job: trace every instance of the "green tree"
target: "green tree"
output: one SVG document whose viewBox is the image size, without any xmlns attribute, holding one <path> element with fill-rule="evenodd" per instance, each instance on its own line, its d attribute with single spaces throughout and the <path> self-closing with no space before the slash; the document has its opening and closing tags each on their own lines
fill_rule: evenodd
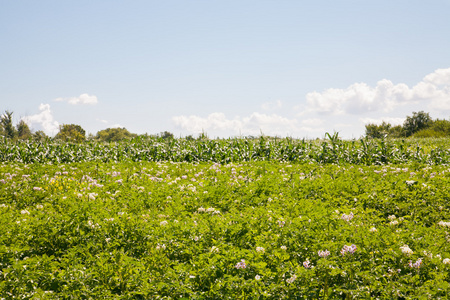
<svg viewBox="0 0 450 300">
<path fill-rule="evenodd" d="M 365 126 L 366 129 L 365 134 L 367 137 L 376 138 L 390 137 L 395 138 L 404 137 L 405 133 L 403 127 L 399 125 L 394 126 L 384 121 L 380 125 L 374 124 L 372 123 Z"/>
<path fill-rule="evenodd" d="M 403 128 L 406 134 L 406 136 L 410 136 L 419 131 L 427 128 L 431 126 L 433 122 L 432 118 L 428 115 L 430 114 L 423 111 L 418 111 L 420 112 L 413 112 L 413 116 L 407 116 L 407 117 L 403 124 Z"/>
<path fill-rule="evenodd" d="M 27 124 L 24 120 L 22 120 L 16 125 L 17 129 L 17 132 L 18 138 L 23 140 L 30 139 L 32 136 L 31 130 L 30 130 L 28 125 Z"/>
<path fill-rule="evenodd" d="M 400 125 L 395 125 L 397 126 L 392 126 L 389 130 L 388 136 L 394 138 L 398 138 L 405 137 L 405 132 L 402 126 Z"/>
<path fill-rule="evenodd" d="M 367 137 L 374 138 L 381 138 L 388 135 L 390 129 L 392 125 L 384 121 L 383 121 L 381 125 L 374 124 L 372 123 L 365 125 L 365 134 Z"/>
<path fill-rule="evenodd" d="M 414 137 L 443 137 L 450 136 L 450 121 L 438 119 L 434 121 L 430 127 L 423 129 L 419 131 L 414 134 Z"/>
<path fill-rule="evenodd" d="M 85 140 L 86 138 L 86 133 L 84 129 L 79 125 L 73 124 L 62 124 L 64 125 L 60 125 L 58 134 L 54 138 L 57 139 L 67 142 L 81 142 Z"/>
<path fill-rule="evenodd" d="M 166 131 L 160 133 L 160 137 L 162 137 L 164 139 L 173 139 L 174 137 L 173 133 Z"/>
<path fill-rule="evenodd" d="M 0 121 L 1 126 L 3 130 L 3 134 L 8 138 L 13 139 L 15 138 L 17 133 L 13 125 L 12 118 L 13 112 L 8 111 L 4 111 L 6 112 L 1 116 Z"/>
<path fill-rule="evenodd" d="M 49 138 L 45 133 L 44 131 L 40 130 L 35 132 L 32 135 L 33 140 L 38 141 L 45 141 L 49 139 Z"/>
<path fill-rule="evenodd" d="M 136 134 L 133 134 L 129 132 L 126 128 L 107 128 L 107 129 L 99 131 L 96 135 L 96 139 L 103 141 L 110 142 L 118 141 L 131 138 L 136 136 Z"/>
</svg>

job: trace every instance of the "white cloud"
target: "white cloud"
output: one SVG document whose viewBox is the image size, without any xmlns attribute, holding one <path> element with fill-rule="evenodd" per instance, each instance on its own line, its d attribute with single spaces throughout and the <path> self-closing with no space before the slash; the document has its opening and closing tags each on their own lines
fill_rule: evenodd
<svg viewBox="0 0 450 300">
<path fill-rule="evenodd" d="M 186 130 L 190 132 L 200 133 L 205 130 L 230 130 L 235 132 L 237 130 L 242 126 L 242 122 L 238 117 L 233 120 L 228 120 L 223 113 L 211 113 L 208 117 L 204 118 L 197 116 L 193 115 L 187 116 L 176 116 L 172 118 L 172 119 L 176 126 L 182 129 Z"/>
<path fill-rule="evenodd" d="M 60 102 L 68 102 L 68 103 L 73 105 L 82 104 L 97 104 L 98 102 L 98 100 L 96 96 L 94 95 L 82 94 L 78 97 L 62 98 L 58 98 L 53 101 Z"/>
<path fill-rule="evenodd" d="M 310 127 L 314 127 L 323 125 L 324 121 L 321 119 L 316 118 L 312 118 L 310 119 L 306 119 L 301 122 L 302 125 Z"/>
<path fill-rule="evenodd" d="M 311 92 L 306 95 L 307 104 L 305 112 L 314 112 L 337 115 L 350 114 L 357 114 L 380 111 L 385 112 L 392 112 L 396 107 L 411 103 L 421 103 L 425 102 L 430 109 L 450 110 L 450 68 L 448 69 L 439 69 L 432 73 L 425 76 L 424 79 L 412 87 L 402 83 L 398 84 L 393 84 L 390 80 L 384 79 L 378 81 L 376 86 L 372 87 L 364 83 L 356 83 L 351 85 L 345 89 L 338 89 L 330 88 L 321 93 L 317 92 Z"/>
<path fill-rule="evenodd" d="M 450 68 L 446 69 L 438 69 L 434 72 L 425 76 L 423 81 L 426 82 L 431 83 L 435 85 L 444 85 L 449 86 L 450 84 Z"/>
<path fill-rule="evenodd" d="M 192 115 L 188 116 L 176 116 L 172 118 L 175 126 L 191 133 L 200 133 L 204 131 L 209 134 L 214 133 L 222 135 L 258 135 L 262 133 L 266 135 L 278 136 L 300 135 L 304 135 L 311 131 L 323 130 L 321 129 L 312 128 L 300 126 L 299 122 L 295 119 L 290 119 L 274 114 L 263 114 L 255 112 L 246 117 L 236 117 L 229 119 L 222 113 L 213 113 L 204 118 L 199 116 Z"/>
<path fill-rule="evenodd" d="M 360 118 L 359 120 L 364 124 L 374 124 L 381 125 L 383 121 L 384 122 L 388 123 L 395 126 L 397 125 L 401 125 L 404 123 L 405 119 L 406 118 L 404 118 L 384 117 L 382 118 Z"/>
<path fill-rule="evenodd" d="M 261 107 L 262 109 L 266 111 L 270 111 L 278 109 L 282 107 L 282 101 L 280 100 L 278 100 L 274 102 L 267 102 L 262 104 Z"/>
<path fill-rule="evenodd" d="M 44 132 L 49 135 L 53 135 L 57 133 L 59 130 L 59 123 L 53 119 L 53 116 L 49 104 L 40 104 L 39 108 L 40 112 L 41 113 L 21 118 L 31 127 L 35 124 L 39 125 Z"/>
<path fill-rule="evenodd" d="M 123 128 L 123 126 L 122 125 L 118 123 L 110 125 L 107 125 L 111 123 L 110 122 L 106 120 L 102 119 L 95 119 L 98 121 L 104 124 L 109 128 Z"/>
</svg>

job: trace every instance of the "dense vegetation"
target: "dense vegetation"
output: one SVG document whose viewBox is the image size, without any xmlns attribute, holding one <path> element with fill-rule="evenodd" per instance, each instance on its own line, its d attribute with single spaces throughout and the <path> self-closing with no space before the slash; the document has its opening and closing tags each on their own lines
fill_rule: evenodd
<svg viewBox="0 0 450 300">
<path fill-rule="evenodd" d="M 241 164 L 125 162 L 101 164 L 92 163 L 38 164 L 3 163 L 0 169 L 0 297 L 11 299 L 268 299 L 316 298 L 335 299 L 445 299 L 449 292 L 450 271 L 449 220 L 450 171 L 447 166 L 427 166 L 415 164 L 388 166 L 321 165 L 316 163 L 294 164 L 274 162 L 250 162 Z"/>
<path fill-rule="evenodd" d="M 81 143 L 66 143 L 58 141 L 14 141 L 4 140 L 0 145 L 0 162 L 45 163 L 65 163 L 94 161 L 101 162 L 145 161 L 198 162 L 215 162 L 222 163 L 256 161 L 335 163 L 341 164 L 345 163 L 369 165 L 373 164 L 404 163 L 410 162 L 430 164 L 437 164 L 448 163 L 450 159 L 450 152 L 448 148 L 448 139 L 410 139 L 406 140 L 380 139 L 367 139 L 344 141 L 338 138 L 337 134 L 328 136 L 327 140 L 296 140 L 288 138 L 278 139 L 262 137 L 255 139 L 237 138 L 233 139 L 215 140 L 204 139 L 200 140 L 188 139 L 165 139 L 161 137 L 140 137 L 113 143 L 105 143 L 94 141 L 88 141 Z"/>
<path fill-rule="evenodd" d="M 109 128 L 98 131 L 95 135 L 90 134 L 86 137 L 86 132 L 80 125 L 74 124 L 66 124 L 60 125 L 59 131 L 54 138 L 49 137 L 42 131 L 31 132 L 26 122 L 22 119 L 14 127 L 13 122 L 13 113 L 9 111 L 0 116 L 0 136 L 11 141 L 22 140 L 47 141 L 58 141 L 80 143 L 87 141 L 118 142 L 118 141 L 129 140 L 136 137 L 149 137 L 148 134 L 138 135 L 130 132 L 125 128 Z M 450 120 L 432 119 L 429 114 L 422 111 L 417 112 L 413 112 L 411 116 L 407 116 L 403 124 L 395 126 L 384 121 L 380 124 L 370 123 L 365 126 L 365 137 L 379 139 L 388 137 L 391 138 L 438 138 L 450 136 Z M 174 135 L 171 132 L 165 131 L 158 134 L 154 134 L 149 136 L 154 138 L 173 139 Z M 200 140 L 207 138 L 206 134 L 202 133 L 198 138 Z M 194 136 L 190 135 L 185 137 L 186 140 L 194 140 Z M 255 137 L 247 137 L 252 139 Z"/>
<path fill-rule="evenodd" d="M 450 121 L 438 119 L 433 120 L 428 113 L 421 111 L 419 112 L 413 112 L 413 116 L 407 116 L 403 124 L 394 126 L 387 122 L 383 122 L 380 124 L 368 124 L 365 126 L 366 130 L 366 136 L 373 138 L 382 138 L 386 136 L 396 138 L 414 137 L 418 138 L 429 137 L 450 137 Z"/>
<path fill-rule="evenodd" d="M 408 138 L 394 139 L 385 136 L 349 141 L 342 141 L 337 134 L 326 134 L 325 140 L 301 140 L 262 137 L 257 138 L 209 139 L 204 135 L 198 138 L 175 138 L 168 131 L 156 136 L 136 136 L 123 129 L 105 130 L 89 138 L 81 127 L 73 124 L 63 125 L 55 139 L 33 133 L 31 138 L 21 139 L 18 132 L 27 133 L 27 129 L 12 126 L 11 115 L 2 115 L 3 137 L 0 144 L 0 299 L 369 299 L 446 299 L 450 291 L 450 168 L 449 138 L 414 138 L 423 128 Z"/>
</svg>

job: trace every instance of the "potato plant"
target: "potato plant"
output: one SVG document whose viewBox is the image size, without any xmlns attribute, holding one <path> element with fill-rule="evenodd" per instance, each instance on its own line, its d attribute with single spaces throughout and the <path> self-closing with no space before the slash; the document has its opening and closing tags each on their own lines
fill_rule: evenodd
<svg viewBox="0 0 450 300">
<path fill-rule="evenodd" d="M 450 170 L 448 166 L 416 163 L 374 165 L 301 163 L 270 161 L 225 163 L 203 162 L 127 162 L 95 162 L 28 164 L 8 161 L 0 165 L 0 297 L 6 299 L 293 299 L 313 298 L 334 299 L 445 299 L 449 293 L 450 249 L 450 217 L 449 190 Z"/>
</svg>

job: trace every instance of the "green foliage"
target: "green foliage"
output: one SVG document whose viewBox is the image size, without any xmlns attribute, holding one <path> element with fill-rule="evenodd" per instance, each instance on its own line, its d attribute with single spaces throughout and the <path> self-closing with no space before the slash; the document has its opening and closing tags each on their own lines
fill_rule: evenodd
<svg viewBox="0 0 450 300">
<path fill-rule="evenodd" d="M 419 131 L 414 134 L 414 137 L 421 137 L 419 138 L 430 137 L 434 138 L 445 137 L 450 136 L 450 121 L 437 119 L 438 120 L 433 121 L 430 127 L 423 129 Z"/>
<path fill-rule="evenodd" d="M 331 134 L 327 140 L 295 140 L 290 138 L 280 139 L 261 137 L 257 139 L 238 138 L 222 140 L 218 139 L 214 140 L 164 139 L 160 137 L 142 136 L 113 143 L 107 143 L 90 140 L 78 144 L 61 142 L 57 140 L 40 140 L 12 142 L 7 140 L 0 144 L 0 162 L 47 163 L 68 163 L 85 161 L 112 162 L 132 161 L 213 162 L 224 163 L 254 161 L 272 161 L 306 163 L 335 164 L 344 164 L 348 163 L 363 165 L 415 162 L 430 164 L 450 163 L 450 154 L 448 150 L 448 139 L 430 140 L 426 139 L 418 140 L 413 138 L 400 140 L 390 139 L 365 139 L 349 141 L 342 140 Z"/>
<path fill-rule="evenodd" d="M 30 139 L 32 136 L 31 130 L 29 128 L 25 121 L 22 120 L 16 125 L 17 129 L 17 134 L 19 139 L 24 140 Z"/>
<path fill-rule="evenodd" d="M 391 126 L 388 133 L 388 136 L 392 138 L 398 138 L 405 137 L 406 135 L 404 130 L 402 126 L 401 125 L 397 125 L 395 126 Z"/>
<path fill-rule="evenodd" d="M 32 137 L 34 141 L 43 142 L 49 141 L 50 139 L 45 133 L 44 131 L 38 130 L 32 134 Z"/>
<path fill-rule="evenodd" d="M 367 137 L 374 138 L 383 138 L 389 135 L 392 125 L 384 121 L 383 121 L 381 125 L 374 124 L 372 123 L 365 125 L 365 134 Z"/>
<path fill-rule="evenodd" d="M 60 125 L 59 131 L 55 138 L 61 140 L 65 142 L 74 142 L 79 143 L 85 140 L 86 139 L 86 135 L 85 131 L 80 125 L 70 124 L 62 124 L 64 125 Z"/>
<path fill-rule="evenodd" d="M 107 129 L 97 132 L 96 137 L 94 137 L 98 140 L 108 142 L 114 142 L 132 138 L 132 137 L 136 137 L 136 134 L 133 134 L 129 132 L 126 128 L 107 128 Z"/>
<path fill-rule="evenodd" d="M 427 128 L 431 126 L 433 122 L 432 118 L 428 115 L 430 114 L 422 111 L 418 111 L 420 112 L 413 112 L 413 116 L 407 116 L 407 117 L 403 125 L 403 128 L 406 134 L 406 136 L 411 136 L 415 133 L 419 131 Z"/>
<path fill-rule="evenodd" d="M 8 111 L 4 111 L 6 112 L 0 117 L 0 124 L 2 128 L 3 134 L 4 134 L 6 138 L 13 139 L 17 136 L 17 133 L 15 127 L 14 129 L 12 118 L 13 112 Z"/>
<path fill-rule="evenodd" d="M 450 136 L 450 121 L 437 119 L 438 120 L 433 120 L 428 113 L 422 111 L 418 112 L 413 112 L 413 115 L 407 117 L 403 125 L 393 126 L 387 122 L 383 121 L 381 125 L 371 124 L 367 124 L 365 133 L 366 137 L 373 138 L 383 138 L 387 137 L 394 138 L 408 137 L 425 138 L 440 138 Z"/>
<path fill-rule="evenodd" d="M 262 161 L 235 164 L 197 163 L 127 162 L 119 163 L 21 164 L 16 162 L 0 164 L 0 297 L 7 299 L 338 299 L 446 299 L 450 287 L 450 246 L 448 242 L 450 178 L 448 166 L 438 165 L 432 167 L 416 163 L 378 166 L 299 164 Z M 341 146 L 337 135 L 327 135 L 330 155 Z"/>
<path fill-rule="evenodd" d="M 164 139 L 166 140 L 167 139 L 173 139 L 174 137 L 173 133 L 166 131 L 162 132 L 161 132 L 159 136 Z"/>
</svg>

